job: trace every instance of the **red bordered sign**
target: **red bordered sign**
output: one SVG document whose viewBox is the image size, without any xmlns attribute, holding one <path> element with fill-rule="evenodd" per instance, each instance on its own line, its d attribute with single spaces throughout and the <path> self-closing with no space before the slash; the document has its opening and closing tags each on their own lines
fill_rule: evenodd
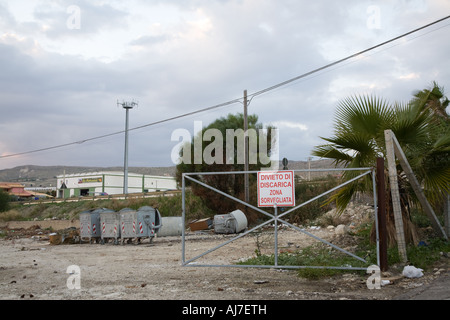
<svg viewBox="0 0 450 320">
<path fill-rule="evenodd" d="M 272 207 L 276 205 L 278 207 L 284 207 L 295 206 L 295 196 L 294 171 L 260 171 L 258 174 L 258 207 Z"/>
</svg>

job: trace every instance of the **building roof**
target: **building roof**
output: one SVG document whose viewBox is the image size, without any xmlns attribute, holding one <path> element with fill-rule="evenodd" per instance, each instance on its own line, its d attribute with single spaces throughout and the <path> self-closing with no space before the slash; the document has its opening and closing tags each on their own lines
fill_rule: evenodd
<svg viewBox="0 0 450 320">
<path fill-rule="evenodd" d="M 25 186 L 19 183 L 7 182 L 0 182 L 0 189 L 2 189 L 9 193 L 9 194 L 14 195 L 21 197 L 30 197 L 33 195 L 32 194 L 24 190 Z"/>
<path fill-rule="evenodd" d="M 119 176 L 123 176 L 125 172 L 121 171 L 101 171 L 97 172 L 89 172 L 79 173 L 65 174 L 57 175 L 56 177 L 57 179 L 70 178 L 92 176 L 108 175 Z M 130 177 L 134 176 L 135 177 L 143 177 L 143 176 L 151 178 L 159 178 L 170 179 L 174 178 L 174 177 L 167 175 L 160 176 L 156 175 L 140 174 L 138 173 L 128 172 L 128 176 Z"/>
<path fill-rule="evenodd" d="M 19 188 L 24 188 L 24 185 L 20 184 L 21 183 L 5 182 L 0 182 L 0 188 L 4 189 Z"/>
<path fill-rule="evenodd" d="M 32 196 L 37 197 L 45 197 L 52 198 L 54 197 L 48 194 L 34 191 L 30 190 L 31 191 L 24 191 L 27 192 Z"/>
<path fill-rule="evenodd" d="M 65 178 L 77 177 L 90 176 L 96 176 L 105 174 L 106 175 L 114 175 L 123 176 L 125 172 L 121 171 L 100 171 L 98 172 L 85 172 L 81 173 L 65 174 L 57 175 L 56 177 L 59 179 L 66 177 Z M 130 172 L 127 174 L 130 176 L 142 176 L 142 174 L 138 174 Z"/>
</svg>

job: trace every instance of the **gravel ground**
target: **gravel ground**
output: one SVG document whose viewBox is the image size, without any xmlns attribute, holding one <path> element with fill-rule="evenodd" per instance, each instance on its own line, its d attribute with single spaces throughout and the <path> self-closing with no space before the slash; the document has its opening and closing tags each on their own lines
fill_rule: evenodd
<svg viewBox="0 0 450 320">
<path fill-rule="evenodd" d="M 379 289 L 368 290 L 366 282 L 369 275 L 346 274 L 319 280 L 308 280 L 298 277 L 296 271 L 290 270 L 218 267 L 182 267 L 181 262 L 181 237 L 156 237 L 151 244 L 147 239 L 140 244 L 115 245 L 109 242 L 104 245 L 84 243 L 80 244 L 51 245 L 46 237 L 28 235 L 0 239 L 0 299 L 5 300 L 249 300 L 344 300 L 348 299 L 377 300 L 392 300 L 398 297 L 408 298 L 408 293 L 428 286 L 448 273 L 448 258 L 443 257 L 433 272 L 426 272 L 423 277 L 414 279 L 403 278 L 398 272 L 383 273 L 383 279 L 389 279 L 391 283 Z M 256 238 L 248 235 L 229 244 L 199 259 L 194 263 L 209 264 L 233 264 L 241 259 L 253 256 L 256 248 Z M 186 238 L 186 259 L 192 258 L 228 240 L 230 236 L 211 234 L 189 234 Z M 292 229 L 284 229 L 280 232 L 279 249 L 286 250 L 307 246 L 317 241 Z M 308 230 L 323 239 L 335 241 L 338 237 L 333 229 Z M 267 241 L 259 243 L 265 254 L 273 250 L 273 237 L 268 236 Z M 80 274 L 70 274 L 71 266 L 77 266 Z M 79 279 L 80 289 L 72 288 L 76 283 L 75 278 Z"/>
</svg>

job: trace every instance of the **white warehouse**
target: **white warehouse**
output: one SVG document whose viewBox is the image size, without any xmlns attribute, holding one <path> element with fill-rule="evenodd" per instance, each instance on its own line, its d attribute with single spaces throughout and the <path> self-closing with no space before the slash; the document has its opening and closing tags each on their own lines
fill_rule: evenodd
<svg viewBox="0 0 450 320">
<path fill-rule="evenodd" d="M 105 171 L 105 172 L 82 173 L 61 175 L 57 176 L 57 198 L 65 198 L 83 196 L 102 195 L 119 194 L 123 194 L 124 172 Z M 154 176 L 131 173 L 128 173 L 128 193 L 139 193 L 160 191 L 177 190 L 176 178 L 167 176 Z"/>
</svg>

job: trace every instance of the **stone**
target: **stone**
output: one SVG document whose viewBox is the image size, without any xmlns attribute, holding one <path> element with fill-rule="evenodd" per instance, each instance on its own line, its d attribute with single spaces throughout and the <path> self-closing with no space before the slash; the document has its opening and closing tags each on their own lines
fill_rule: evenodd
<svg viewBox="0 0 450 320">
<path fill-rule="evenodd" d="M 335 233 L 338 235 L 344 235 L 348 233 L 349 232 L 349 228 L 345 225 L 341 224 L 342 225 L 338 225 L 335 229 Z"/>
</svg>

